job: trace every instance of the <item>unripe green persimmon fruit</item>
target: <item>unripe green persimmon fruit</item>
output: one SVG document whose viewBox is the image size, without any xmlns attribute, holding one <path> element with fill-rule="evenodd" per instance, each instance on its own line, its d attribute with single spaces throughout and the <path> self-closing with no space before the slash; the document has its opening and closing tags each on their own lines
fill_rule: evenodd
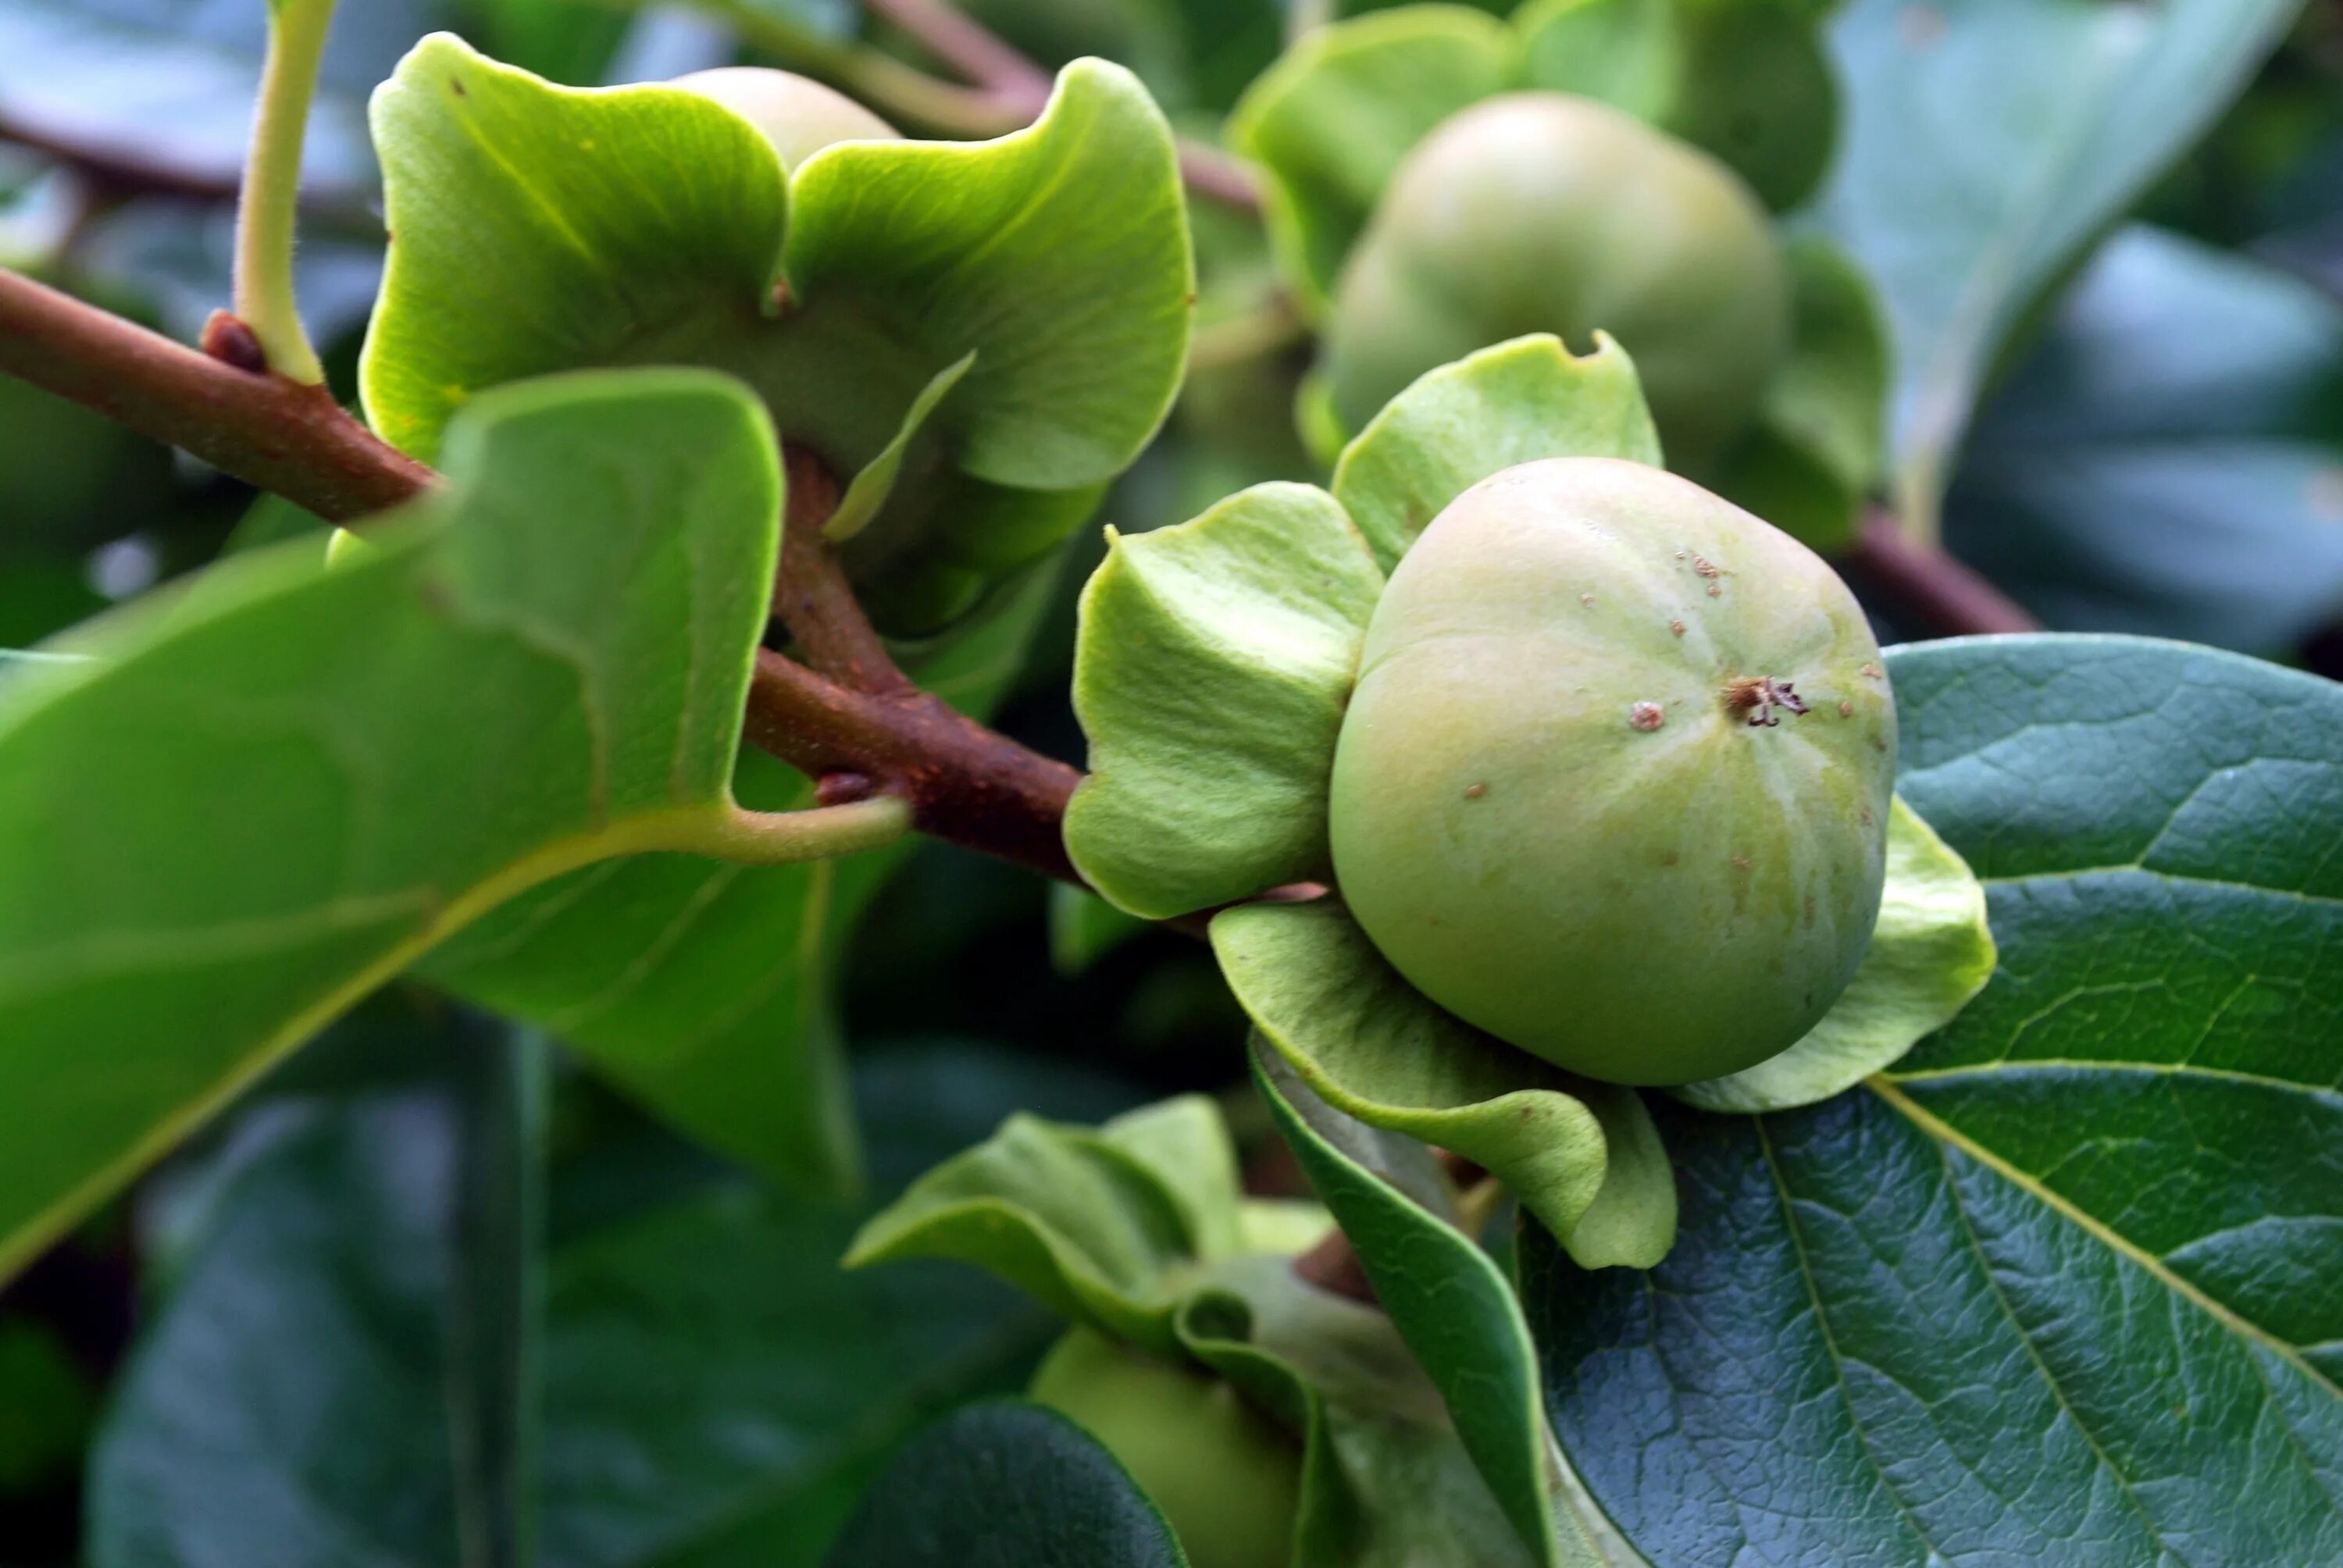
<svg viewBox="0 0 2343 1568">
<path fill-rule="evenodd" d="M 1853 596 L 1824 561 L 1787 535 L 1675 475 L 1618 459 L 1556 458 L 1513 467 L 1466 490 L 1434 518 L 1397 567 L 1373 616 L 1332 768 L 1332 852 L 1342 896 L 1376 947 L 1416 989 L 1463 1019 L 1564 1069 L 1614 1082 L 1659 1086 L 1710 1079 L 1754 1065 L 1797 1042 L 1839 996 L 1864 955 L 1879 908 L 1896 736 L 1895 708 L 1878 648 Z"/>
<path fill-rule="evenodd" d="M 1506 338 L 1546 331 L 1584 352 L 1598 328 L 1614 336 L 1634 359 L 1672 467 L 1698 474 L 1745 428 L 1789 342 L 1791 317 L 1786 267 L 1765 210 L 1739 177 L 1710 156 L 1605 105 L 1554 92 L 1528 92 L 1493 97 L 1458 113 L 1434 130 L 1400 164 L 1338 280 L 1326 334 L 1326 370 L 1336 415 L 1354 431 L 1421 374 Z"/>
<path fill-rule="evenodd" d="M 677 77 L 670 84 L 725 106 L 758 127 L 779 155 L 785 167 L 793 170 L 813 153 L 836 143 L 851 140 L 900 140 L 900 133 L 863 106 L 824 85 L 792 73 L 766 67 L 719 67 Z"/>
<path fill-rule="evenodd" d="M 1299 1444 L 1255 1411 L 1223 1380 L 1145 1354 L 1087 1328 L 1076 1327 L 1061 1338 L 1044 1359 L 1029 1389 L 1031 1398 L 1068 1416 L 1107 1447 L 1161 1509 L 1195 1568 L 1288 1568 L 1299 1497 L 1302 1455 Z"/>
</svg>

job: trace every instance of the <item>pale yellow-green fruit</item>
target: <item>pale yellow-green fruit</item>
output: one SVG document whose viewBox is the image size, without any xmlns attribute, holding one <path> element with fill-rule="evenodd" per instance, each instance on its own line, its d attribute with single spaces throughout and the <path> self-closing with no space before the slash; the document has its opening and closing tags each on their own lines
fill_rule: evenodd
<svg viewBox="0 0 2343 1568">
<path fill-rule="evenodd" d="M 1889 682 L 1861 608 L 1826 564 L 1793 538 L 1678 476 L 1622 460 L 1565 457 L 1519 465 L 1471 487 L 1438 514 L 1398 565 L 1370 623 L 1358 682 L 1339 737 L 1330 801 L 1332 858 L 1342 895 L 1376 947 L 1412 984 L 1450 1012 L 1561 1067 L 1613 1082 L 1657 1086 L 1714 1078 L 1754 1065 L 1799 1040 L 1842 992 L 1865 952 L 1879 908 L 1897 729 Z"/>
<path fill-rule="evenodd" d="M 900 134 L 868 108 L 827 85 L 790 72 L 764 67 L 737 66 L 705 70 L 675 78 L 670 85 L 718 102 L 755 125 L 778 151 L 785 167 L 792 170 L 817 151 L 837 143 L 852 140 L 897 140 Z"/>
<path fill-rule="evenodd" d="M 1604 104 L 1553 92 L 1496 96 L 1458 113 L 1435 129 L 1400 164 L 1338 280 L 1325 336 L 1325 365 L 1335 413 L 1354 432 L 1419 375 L 1494 343 L 1530 333 L 1554 333 L 1584 352 L 1599 328 L 1618 339 L 1634 359 L 1673 468 L 1700 473 L 1746 427 L 1789 343 L 1791 315 L 1786 267 L 1766 214 L 1750 189 L 1717 159 Z"/>
<path fill-rule="evenodd" d="M 1228 1383 L 1196 1368 L 1172 1364 L 1079 1326 L 1059 1340 L 1035 1373 L 1029 1395 L 1081 1425 L 1115 1456 L 1165 1515 L 1194 1568 L 1288 1568 L 1299 1497 L 1302 1453 L 1298 1442 L 1251 1408 Z"/>
</svg>

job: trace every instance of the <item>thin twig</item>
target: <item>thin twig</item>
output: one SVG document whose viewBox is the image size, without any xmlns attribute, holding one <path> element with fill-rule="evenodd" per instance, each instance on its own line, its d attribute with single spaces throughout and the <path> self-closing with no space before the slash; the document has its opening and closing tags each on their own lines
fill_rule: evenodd
<svg viewBox="0 0 2343 1568">
<path fill-rule="evenodd" d="M 959 714 L 940 699 L 920 691 L 890 696 L 851 690 L 778 652 L 759 650 L 749 699 L 746 731 L 749 740 L 816 779 L 850 770 L 911 801 L 916 827 L 931 836 L 1002 859 L 1048 877 L 1084 886 L 1066 853 L 1061 830 L 1066 804 L 1082 776 L 1075 769 L 1038 753 Z"/>
<path fill-rule="evenodd" d="M 1213 147 L 1185 136 L 1178 139 L 1179 162 L 1183 183 L 1192 193 L 1244 213 L 1258 214 L 1262 206 L 1258 184 L 1245 165 Z"/>
<path fill-rule="evenodd" d="M 940 0 L 868 0 L 868 10 L 891 23 L 945 65 L 976 85 L 990 89 L 1008 99 L 1029 99 L 1036 115 L 1051 93 L 1051 77 L 1034 62 L 972 18 Z"/>
<path fill-rule="evenodd" d="M 428 487 L 433 471 L 387 446 L 339 407 L 324 387 L 303 387 L 283 377 L 236 367 L 0 267 L 0 369 L 96 411 L 146 437 L 180 447 L 216 467 L 286 498 L 329 521 L 343 521 L 397 505 Z"/>
<path fill-rule="evenodd" d="M 834 476 L 811 454 L 794 447 L 784 447 L 787 495 L 779 567 L 772 607 L 816 672 L 853 690 L 898 697 L 917 689 L 897 666 L 869 619 L 822 528 L 837 507 L 840 490 Z"/>
<path fill-rule="evenodd" d="M 1875 510 L 1867 517 L 1856 545 L 1840 559 L 1855 569 L 1898 607 L 1922 620 L 1929 630 L 1950 636 L 2025 632 L 2041 629 L 2039 621 L 1983 577 L 1947 554 L 1913 539 L 1885 510 Z"/>
</svg>

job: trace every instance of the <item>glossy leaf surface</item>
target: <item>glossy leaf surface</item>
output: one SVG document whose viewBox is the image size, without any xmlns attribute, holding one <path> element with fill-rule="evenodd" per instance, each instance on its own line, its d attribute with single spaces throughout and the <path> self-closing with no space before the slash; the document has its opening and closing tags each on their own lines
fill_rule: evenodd
<svg viewBox="0 0 2343 1568">
<path fill-rule="evenodd" d="M 192 585 L 96 623 L 60 646 L 95 658 L 46 665 L 0 690 L 0 1092 L 23 1121 L 0 1154 L 0 1268 L 13 1264 L 357 998 L 488 910 L 541 881 L 615 853 L 713 846 L 735 815 L 728 788 L 775 548 L 779 472 L 763 414 L 738 389 L 705 374 L 665 372 L 542 384 L 484 403 L 448 454 L 452 484 L 332 569 L 299 543 L 225 562 Z"/>
<path fill-rule="evenodd" d="M 1875 275 L 1894 328 L 1898 372 L 1893 432 L 1899 486 L 1909 510 L 1932 516 L 1976 397 L 2003 339 L 2041 289 L 2202 133 L 2268 53 L 2300 8 L 2291 0 L 2177 0 L 2160 6 L 2107 5 L 2096 0 L 1976 0 L 1961 5 L 1914 5 L 1906 0 L 1852 0 L 1831 22 L 1832 46 L 1847 97 L 1840 157 L 1817 210 Z"/>
<path fill-rule="evenodd" d="M 948 1418 L 913 1442 L 884 1473 L 827 1563 L 828 1568 L 1187 1568 L 1188 1560 L 1153 1504 L 1103 1448 L 1064 1417 L 1037 1406 L 1007 1402 L 977 1406 Z"/>
<path fill-rule="evenodd" d="M 2034 350 L 1986 408 L 1964 453 L 1945 519 L 1950 546 L 2052 625 L 2072 629 L 2167 635 L 2273 656 L 2289 653 L 2343 608 L 2343 306 L 2308 282 L 2274 266 L 2143 226 L 2120 232 L 2082 274 Z"/>
</svg>

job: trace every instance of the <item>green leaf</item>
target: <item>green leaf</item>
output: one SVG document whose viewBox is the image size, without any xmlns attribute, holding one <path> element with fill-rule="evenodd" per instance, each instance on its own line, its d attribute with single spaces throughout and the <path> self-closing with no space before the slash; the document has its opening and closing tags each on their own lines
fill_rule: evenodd
<svg viewBox="0 0 2343 1568">
<path fill-rule="evenodd" d="M 775 549 L 778 465 L 761 411 L 732 385 L 698 372 L 646 372 L 541 384 L 499 395 L 460 427 L 447 454 L 450 483 L 330 571 L 300 544 L 223 562 L 194 585 L 98 622 L 63 649 L 98 657 L 18 675 L 0 698 L 0 1095 L 24 1120 L 0 1154 L 0 1269 L 17 1263 L 327 1020 L 473 919 L 538 883 L 612 855 L 657 849 L 739 850 L 744 826 L 728 787 Z"/>
<path fill-rule="evenodd" d="M 541 1149 L 518 1113 L 517 1043 L 462 1020 L 417 1040 L 428 1065 L 420 1081 L 377 1083 L 353 1095 L 285 1095 L 246 1121 L 219 1157 L 218 1183 L 165 1304 L 116 1391 L 91 1460 L 90 1562 L 104 1568 L 146 1562 L 363 1560 L 418 1567 L 453 1560 L 460 1539 L 469 1562 L 513 1564 L 533 1491 L 520 1429 L 535 1416 L 536 1274 L 539 1235 L 524 1200 Z M 354 1416 L 365 1422 L 366 1443 L 317 1441 Z"/>
<path fill-rule="evenodd" d="M 1015 1391 L 1054 1328 L 1047 1316 L 972 1270 L 925 1262 L 850 1275 L 835 1267 L 856 1216 L 830 1203 L 758 1189 L 652 1130 L 567 1103 L 551 1182 L 542 1345 L 543 1403 L 534 1493 L 544 1562 L 584 1568 L 812 1568 L 895 1443 L 940 1410 L 969 1397 Z M 485 1042 L 432 1033 L 419 1039 L 427 1071 L 405 1083 L 276 1094 L 242 1113 L 218 1154 L 186 1183 L 215 1194 L 112 1405 L 91 1477 L 94 1568 L 156 1563 L 363 1562 L 437 1568 L 459 1560 L 450 1413 L 468 1375 L 448 1331 L 459 1233 L 453 1186 L 461 1121 L 460 1053 Z M 1128 1087 L 1087 1076 L 1037 1071 L 1024 1056 L 946 1041 L 864 1052 L 856 1085 L 874 1117 L 874 1173 L 888 1185 L 976 1136 L 1018 1102 L 1083 1118 L 1128 1101 Z M 365 1442 L 318 1440 L 362 1424 Z"/>
<path fill-rule="evenodd" d="M 532 1021 L 559 1037 L 653 1111 L 716 1150 L 780 1183 L 835 1193 L 853 1189 L 860 1168 L 831 989 L 845 947 L 863 910 L 910 851 L 901 843 L 871 853 L 791 865 L 752 867 L 679 856 L 635 856 L 588 868 L 514 900 L 428 955 L 420 972 L 480 1005 Z M 990 716 L 1019 668 L 1037 620 L 1051 600 L 1051 573 L 1035 572 L 996 609 L 933 646 L 905 650 L 901 662 L 920 685 L 980 721 Z M 757 809 L 799 809 L 814 805 L 813 785 L 764 753 L 744 748 L 735 765 L 735 796 Z"/>
<path fill-rule="evenodd" d="M 367 412 L 389 440 L 428 457 L 451 411 L 486 387 L 552 370 L 602 364 L 689 363 L 730 370 L 759 390 L 785 438 L 843 479 L 882 461 L 897 467 L 890 498 L 848 553 L 848 565 L 896 630 L 927 632 L 966 609 L 985 586 L 1065 538 L 1161 422 L 1183 367 L 1193 278 L 1172 136 L 1160 113 L 1128 72 L 1094 59 L 1071 65 L 1033 126 L 985 144 L 862 141 L 830 146 L 788 175 L 761 134 L 715 102 L 669 86 L 572 91 L 485 59 L 444 35 L 419 45 L 376 100 L 394 246 L 362 370 Z M 915 440 L 888 455 L 940 375 L 972 352 L 977 361 Z"/>
<path fill-rule="evenodd" d="M 1109 554 L 1082 593 L 1073 703 L 1090 744 L 1091 773 L 1069 805 L 1064 829 L 1070 856 L 1093 887 L 1117 907 L 1149 919 L 1169 918 L 1329 871 L 1325 794 L 1337 736 L 1369 616 L 1383 584 L 1367 544 L 1332 498 L 1312 487 L 1278 482 L 1249 488 L 1185 524 L 1130 538 L 1111 536 Z"/>
<path fill-rule="evenodd" d="M 1503 1511 L 1539 1563 L 1601 1562 L 1590 1540 L 1573 1540 L 1567 1552 L 1556 1541 L 1557 1522 L 1546 1471 L 1547 1438 L 1530 1334 L 1510 1284 L 1473 1241 L 1342 1151 L 1334 1140 L 1357 1124 L 1312 1094 L 1279 1058 L 1256 1054 L 1255 1080 L 1281 1131 L 1351 1242 L 1381 1305 L 1442 1395 L 1461 1440 Z M 1567 1520 L 1574 1537 L 1608 1531 L 1598 1518 Z"/>
<path fill-rule="evenodd" d="M 1180 1278 L 1193 1262 L 1232 1255 L 1237 1244 L 1238 1185 L 1234 1155 L 1216 1109 L 1192 1096 L 1129 1114 L 1096 1131 L 1059 1125 L 1023 1113 L 1011 1117 L 990 1139 L 929 1171 L 858 1234 L 845 1261 L 849 1269 L 910 1257 L 948 1257 L 985 1268 L 1068 1318 L 1161 1354 L 1177 1352 L 1172 1316 Z"/>
<path fill-rule="evenodd" d="M 1302 307 L 1312 315 L 1325 309 L 1337 274 L 1393 172 L 1417 141 L 1453 114 L 1508 86 L 1515 68 L 1515 41 L 1504 24 L 1483 13 L 1453 5 L 1413 5 L 1308 32 L 1241 98 L 1227 125 L 1228 146 L 1263 167 L 1265 216 L 1273 244 Z"/>
<path fill-rule="evenodd" d="M 880 1480 L 836 1549 L 825 1560 L 826 1568 L 1186 1568 L 1188 1561 L 1159 1512 L 1107 1452 L 1066 1418 L 1036 1406 L 1005 1402 L 972 1407 L 938 1423 L 906 1448 Z"/>
<path fill-rule="evenodd" d="M 1447 1148 L 1488 1169 L 1591 1267 L 1624 1263 L 1644 1267 L 1665 1254 L 1675 1226 L 1675 1191 L 1640 1097 L 1633 1090 L 1577 1079 L 1474 1030 L 1424 998 L 1392 970 L 1344 910 L 1329 899 L 1308 903 L 1246 905 L 1215 916 L 1210 932 L 1225 977 L 1261 1032 L 1314 1093 L 1359 1121 Z"/>
<path fill-rule="evenodd" d="M 1671 1090 L 1677 1098 L 1701 1109 L 1720 1112 L 1787 1111 L 1829 1099 L 1896 1062 L 1921 1039 L 1948 1023 L 1986 984 L 1995 969 L 1996 950 L 1986 920 L 1985 890 L 1965 863 L 1899 797 L 1892 807 L 1887 837 L 1885 883 L 1877 924 L 1856 975 L 1820 1023 L 1788 1050 L 1743 1072 Z"/>
<path fill-rule="evenodd" d="M 1787 211 L 1809 196 L 1829 166 L 1837 128 L 1837 86 L 1809 5 L 1798 0 L 1534 0 L 1516 16 L 1528 85 L 1608 102 L 1715 156 L 1741 175 L 1772 210 Z"/>
<path fill-rule="evenodd" d="M 1946 510 L 1951 548 L 2051 624 L 2067 628 L 2164 634 L 2274 656 L 2288 655 L 2343 611 L 2343 529 L 2336 527 L 2337 475 L 2343 459 L 2343 409 L 2334 394 L 2343 355 L 2343 305 L 2319 287 L 2279 267 L 2138 225 L 2121 231 L 2091 262 L 2046 328 L 2042 342 L 1986 407 L 1968 442 Z"/>
<path fill-rule="evenodd" d="M 99 1391 L 68 1347 L 48 1325 L 28 1315 L 13 1312 L 0 1319 L 0 1500 L 54 1485 L 78 1471 L 98 1411 Z"/>
<path fill-rule="evenodd" d="M 1789 240 L 1785 252 L 1793 289 L 1793 339 L 1788 357 L 1768 384 L 1754 426 L 1727 456 L 1713 482 L 1717 491 L 1827 556 L 1852 547 L 1884 465 L 1885 408 L 1892 379 L 1888 328 L 1867 276 L 1854 259 L 1820 234 L 1803 233 Z"/>
<path fill-rule="evenodd" d="M 1650 1275 L 1580 1271 L 1533 1233 L 1523 1241 L 1524 1305 L 1542 1343 L 1550 1419 L 1594 1496 L 1644 1553 L 1668 1563 L 1953 1560 L 2323 1562 L 2343 1552 L 2343 1014 L 2325 976 L 2343 926 L 2343 691 L 2314 678 L 2187 646 L 2106 638 L 2030 637 L 1929 644 L 1894 652 L 1907 798 L 1985 879 L 2002 957 L 1987 990 L 1956 1020 L 1868 1085 L 1807 1110 L 1741 1118 L 1668 1111 L 1664 1127 L 1689 1201 L 1676 1251 Z"/>
<path fill-rule="evenodd" d="M 1848 94 L 1842 154 L 1818 212 L 1876 276 L 1893 327 L 1898 368 L 1894 443 L 1899 491 L 1907 512 L 1932 518 L 1979 390 L 2006 336 L 2033 299 L 2210 124 L 2283 35 L 2300 7 L 2294 0 L 2177 0 L 2150 9 L 2087 0 L 1993 0 L 1916 9 L 1905 0 L 1852 0 L 1832 22 L 1833 49 Z"/>
<path fill-rule="evenodd" d="M 1511 466 L 1543 458 L 1573 456 L 1612 457 L 1661 467 L 1661 448 L 1631 360 L 1615 341 L 1598 332 L 1593 352 L 1574 357 L 1555 336 L 1540 334 L 1493 346 L 1427 373 L 1389 403 L 1343 450 L 1333 472 L 1332 493 L 1368 539 L 1384 570 L 1390 570 L 1425 526 L 1465 488 Z"/>
</svg>

